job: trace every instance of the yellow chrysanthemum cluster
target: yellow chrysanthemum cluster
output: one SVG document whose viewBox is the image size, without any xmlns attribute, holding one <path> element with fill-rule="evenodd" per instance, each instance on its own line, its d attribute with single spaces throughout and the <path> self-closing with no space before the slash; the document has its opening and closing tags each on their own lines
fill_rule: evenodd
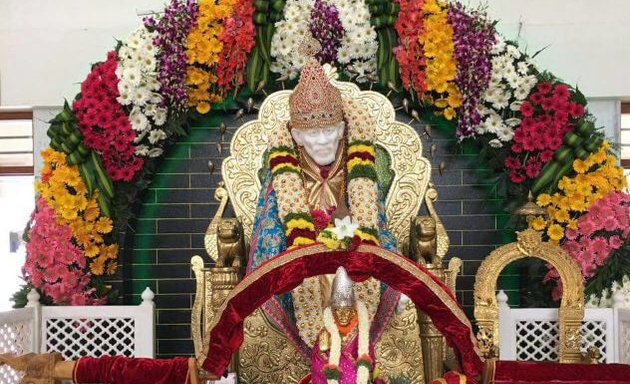
<svg viewBox="0 0 630 384">
<path fill-rule="evenodd" d="M 627 187 L 627 181 L 621 168 L 617 166 L 617 158 L 610 153 L 610 145 L 605 141 L 598 151 L 583 160 L 575 160 L 572 167 L 578 174 L 572 177 L 563 177 L 558 184 L 559 191 L 553 195 L 545 194 L 540 194 L 537 199 L 537 205 L 547 209 L 548 221 L 540 217 L 534 219 L 531 223 L 532 228 L 539 231 L 545 231 L 551 240 L 557 242 L 564 237 L 566 228 L 577 230 L 577 219 L 591 207 L 595 202 L 613 192 L 621 191 Z"/>
<path fill-rule="evenodd" d="M 426 94 L 423 98 L 425 102 L 432 104 L 439 109 L 446 119 L 451 120 L 456 117 L 456 109 L 462 105 L 463 100 L 455 81 L 457 74 L 457 63 L 454 57 L 454 32 L 448 21 L 448 12 L 446 4 L 437 0 L 426 0 L 423 7 L 424 17 L 424 32 L 419 37 L 419 42 L 423 45 L 423 49 L 426 59 L 426 83 L 427 91 L 436 93 L 435 97 Z"/>
<path fill-rule="evenodd" d="M 213 0 L 200 0 L 199 5 L 199 16 L 196 27 L 189 33 L 187 43 L 188 65 L 186 83 L 189 88 L 188 93 L 188 102 L 190 107 L 195 107 L 199 113 L 204 114 L 209 112 L 212 105 L 221 101 L 221 96 L 215 92 L 214 87 L 217 81 L 217 77 L 214 72 L 215 67 L 219 60 L 219 55 L 224 47 L 219 37 L 223 29 L 223 20 L 231 15 L 236 0 L 224 0 L 217 2 Z"/>
<path fill-rule="evenodd" d="M 42 153 L 44 164 L 41 174 L 41 181 L 36 186 L 36 190 L 49 206 L 55 211 L 58 222 L 68 225 L 72 231 L 76 244 L 84 250 L 86 256 L 91 259 L 90 264 L 90 270 L 94 275 L 113 274 L 117 268 L 116 260 L 118 253 L 118 244 L 105 245 L 103 235 L 110 233 L 114 227 L 111 219 L 100 215 L 100 211 L 97 201 L 99 190 L 95 191 L 92 197 L 88 196 L 87 188 L 81 176 L 77 167 L 68 165 L 66 161 L 66 155 L 49 148 Z"/>
</svg>

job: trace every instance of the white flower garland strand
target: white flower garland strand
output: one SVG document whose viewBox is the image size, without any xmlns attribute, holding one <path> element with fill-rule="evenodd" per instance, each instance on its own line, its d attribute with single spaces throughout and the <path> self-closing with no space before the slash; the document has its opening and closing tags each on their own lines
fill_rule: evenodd
<svg viewBox="0 0 630 384">
<path fill-rule="evenodd" d="M 366 82 L 368 78 L 376 75 L 377 69 L 376 55 L 378 49 L 377 34 L 370 22 L 370 12 L 364 0 L 329 0 L 330 4 L 334 5 L 339 10 L 339 17 L 345 32 L 341 41 L 341 45 L 337 54 L 337 61 L 349 70 L 349 72 L 355 76 L 358 82 Z"/>
<path fill-rule="evenodd" d="M 328 4 L 334 5 L 339 12 L 339 17 L 345 32 L 338 53 L 337 63 L 349 72 L 359 82 L 367 81 L 369 77 L 376 75 L 377 70 L 376 55 L 378 47 L 377 36 L 375 29 L 370 23 L 370 15 L 369 10 L 364 0 L 329 0 Z M 284 18 L 275 24 L 276 30 L 272 38 L 271 49 L 271 55 L 276 59 L 271 66 L 272 71 L 292 79 L 296 77 L 298 72 L 306 62 L 307 57 L 301 54 L 298 48 L 309 31 L 311 13 L 314 6 L 314 0 L 288 0 L 284 9 Z"/>
<path fill-rule="evenodd" d="M 369 356 L 369 324 L 370 326 L 369 315 L 366 306 L 362 301 L 357 301 L 358 325 L 359 329 L 358 338 L 358 357 L 364 356 Z M 370 377 L 370 369 L 362 364 L 357 371 L 357 384 L 368 384 Z"/>
<path fill-rule="evenodd" d="M 325 327 L 331 338 L 331 345 L 328 362 L 329 366 L 335 366 L 339 369 L 341 350 L 341 337 L 330 307 L 326 307 L 323 314 Z M 365 305 L 362 301 L 357 301 L 356 307 L 358 318 L 358 358 L 364 355 L 369 357 L 369 328 L 370 324 L 368 311 Z M 366 367 L 362 365 L 357 369 L 357 384 L 368 384 L 370 377 L 370 370 Z M 337 384 L 340 382 L 335 379 L 328 379 L 327 384 Z"/>
<path fill-rule="evenodd" d="M 276 60 L 271 63 L 271 70 L 284 76 L 287 75 L 292 79 L 296 77 L 299 69 L 306 63 L 307 57 L 301 54 L 298 48 L 309 31 L 310 17 L 314 4 L 314 0 L 287 0 L 284 10 L 284 18 L 275 24 L 276 30 L 272 37 L 271 48 L 271 54 Z"/>
<path fill-rule="evenodd" d="M 537 83 L 537 78 L 534 73 L 535 69 L 533 62 L 525 55 L 520 52 L 517 46 L 511 43 L 506 43 L 501 37 L 497 36 L 495 44 L 492 49 L 492 64 L 491 79 L 488 87 L 482 97 L 482 102 L 478 108 L 483 120 L 480 126 L 475 129 L 478 135 L 489 134 L 497 136 L 489 142 L 494 148 L 499 148 L 513 140 L 514 129 L 521 124 L 520 109 L 523 102 L 529 95 Z"/>
<path fill-rule="evenodd" d="M 158 32 L 149 32 L 145 27 L 141 27 L 130 35 L 119 50 L 118 55 L 118 65 L 115 73 L 119 79 L 118 88 L 120 96 L 116 99 L 121 105 L 131 107 L 129 118 L 133 128 L 137 133 L 136 142 L 136 154 L 140 156 L 158 157 L 163 154 L 163 149 L 159 147 L 159 143 L 167 138 L 167 133 L 159 127 L 163 126 L 167 120 L 168 110 L 162 106 L 163 99 L 159 92 L 161 85 L 157 77 L 157 50 L 153 43 Z"/>
</svg>

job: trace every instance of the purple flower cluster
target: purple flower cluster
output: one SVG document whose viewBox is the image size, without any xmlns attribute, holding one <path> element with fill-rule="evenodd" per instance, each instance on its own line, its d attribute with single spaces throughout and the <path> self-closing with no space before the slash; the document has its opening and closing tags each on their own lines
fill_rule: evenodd
<svg viewBox="0 0 630 384">
<path fill-rule="evenodd" d="M 463 98 L 463 103 L 458 115 L 458 121 L 457 136 L 460 141 L 475 134 L 475 129 L 481 122 L 481 117 L 477 109 L 484 91 L 488 86 L 491 75 L 491 50 L 495 42 L 495 27 L 487 21 L 486 14 L 478 11 L 468 11 L 459 3 L 454 3 L 449 6 L 448 19 L 454 31 L 454 56 L 458 63 L 458 71 L 456 79 L 456 83 Z"/>
<path fill-rule="evenodd" d="M 145 18 L 144 23 L 148 29 L 157 31 L 158 35 L 154 42 L 159 52 L 159 68 L 158 79 L 161 84 L 161 93 L 164 98 L 164 103 L 173 111 L 184 112 L 187 108 L 186 78 L 187 72 L 187 36 L 196 25 L 199 11 L 198 4 L 192 0 L 172 0 L 165 10 L 164 15 L 158 20 L 152 17 Z"/>
<path fill-rule="evenodd" d="M 338 50 L 341 44 L 341 40 L 345 32 L 339 17 L 339 12 L 335 6 L 326 4 L 323 0 L 316 0 L 311 15 L 310 31 L 314 38 L 320 42 L 322 49 L 316 58 L 322 63 L 331 63 L 336 61 Z"/>
</svg>

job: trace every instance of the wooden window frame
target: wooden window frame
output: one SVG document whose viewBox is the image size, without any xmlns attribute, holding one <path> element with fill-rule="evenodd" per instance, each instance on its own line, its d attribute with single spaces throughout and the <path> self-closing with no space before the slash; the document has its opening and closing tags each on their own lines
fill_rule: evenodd
<svg viewBox="0 0 630 384">
<path fill-rule="evenodd" d="M 21 176 L 34 175 L 34 165 L 32 166 L 0 166 L 0 176 Z M 33 120 L 33 111 L 0 111 L 0 120 Z M 34 154 L 34 148 L 33 151 Z"/>
</svg>

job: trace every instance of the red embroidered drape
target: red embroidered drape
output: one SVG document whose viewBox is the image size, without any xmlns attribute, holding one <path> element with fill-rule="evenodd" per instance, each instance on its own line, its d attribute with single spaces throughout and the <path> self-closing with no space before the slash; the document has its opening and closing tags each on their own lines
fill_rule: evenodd
<svg viewBox="0 0 630 384">
<path fill-rule="evenodd" d="M 471 378 L 480 375 L 483 365 L 469 321 L 451 292 L 443 283 L 424 268 L 399 255 L 374 246 L 362 245 L 353 251 L 331 251 L 321 245 L 314 245 L 286 252 L 267 262 L 250 274 L 237 286 L 226 300 L 220 318 L 215 319 L 209 343 L 206 347 L 207 355 L 203 363 L 203 368 L 216 375 L 223 375 L 226 371 L 233 353 L 238 350 L 243 341 L 243 323 L 246 317 L 252 313 L 272 296 L 289 292 L 300 284 L 305 278 L 318 275 L 334 273 L 339 266 L 344 266 L 354 281 L 363 281 L 369 277 L 374 277 L 409 297 L 418 309 L 428 314 L 451 346 L 458 352 L 464 373 Z"/>
</svg>

